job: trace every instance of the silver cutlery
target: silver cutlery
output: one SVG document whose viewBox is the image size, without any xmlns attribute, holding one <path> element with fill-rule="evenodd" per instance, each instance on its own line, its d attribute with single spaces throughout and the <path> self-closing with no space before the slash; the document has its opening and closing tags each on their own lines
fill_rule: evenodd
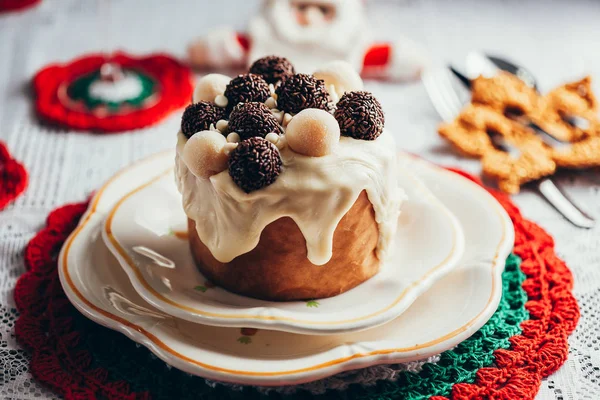
<svg viewBox="0 0 600 400">
<path fill-rule="evenodd" d="M 466 58 L 467 70 L 467 75 L 473 78 L 480 75 L 490 77 L 496 74 L 499 70 L 508 72 L 518 77 L 529 86 L 539 92 L 539 88 L 537 81 L 532 73 L 524 67 L 516 64 L 504 58 L 473 51 L 468 54 Z M 564 118 L 567 123 L 584 130 L 589 128 L 589 120 L 579 116 L 569 115 Z M 559 141 L 534 124 L 531 128 L 542 131 L 537 133 L 553 138 L 555 141 Z"/>
<path fill-rule="evenodd" d="M 442 119 L 447 122 L 452 121 L 460 112 L 466 102 L 462 99 L 454 85 L 455 80 L 453 72 L 447 68 L 441 69 L 431 69 L 422 75 L 422 80 L 431 101 L 434 107 Z M 540 194 L 556 209 L 568 220 L 576 226 L 583 228 L 590 228 L 594 226 L 595 220 L 588 216 L 570 201 L 566 196 L 554 183 L 550 178 L 545 178 L 536 182 L 535 187 Z M 514 156 L 518 156 L 520 152 L 518 149 L 506 142 L 498 135 L 492 135 L 491 139 L 496 146 Z M 459 78 L 463 84 L 470 86 L 470 80 L 463 76 L 466 81 Z"/>
<path fill-rule="evenodd" d="M 466 59 L 468 75 L 474 77 L 481 75 L 488 76 L 496 75 L 500 71 L 506 71 L 518 77 L 525 83 L 539 92 L 537 81 L 532 73 L 524 67 L 504 58 L 473 51 L 468 54 Z M 537 182 L 538 190 L 559 212 L 575 225 L 584 228 L 592 228 L 596 220 L 582 210 L 559 189 L 549 177 Z M 521 122 L 533 130 L 547 145 L 556 149 L 569 146 L 569 143 L 559 140 L 530 120 L 517 116 L 508 116 Z M 584 118 L 570 115 L 565 118 L 566 122 L 581 129 L 589 128 L 589 122 Z"/>
<path fill-rule="evenodd" d="M 570 144 L 557 139 L 533 122 L 515 113 L 509 111 L 505 114 L 510 118 L 530 128 L 548 145 L 554 148 L 558 148 L 567 146 Z M 471 79 L 457 70 L 452 66 L 449 67 L 453 74 L 467 89 L 471 90 Z M 482 65 L 478 60 L 477 65 Z M 488 75 L 483 73 L 480 75 L 486 76 Z M 486 70 L 490 68 L 489 66 Z M 467 65 L 469 65 L 468 61 Z"/>
</svg>

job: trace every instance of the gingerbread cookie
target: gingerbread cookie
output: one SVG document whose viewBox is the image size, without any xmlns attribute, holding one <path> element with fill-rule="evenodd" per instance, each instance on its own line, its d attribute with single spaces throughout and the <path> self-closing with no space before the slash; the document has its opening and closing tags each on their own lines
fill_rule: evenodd
<svg viewBox="0 0 600 400">
<path fill-rule="evenodd" d="M 557 149 L 553 149 L 552 156 L 558 167 L 576 169 L 597 167 L 600 166 L 600 134 L 596 134 L 595 136 L 589 136 L 564 148 Z"/>
<path fill-rule="evenodd" d="M 555 138 L 562 141 L 569 142 L 574 142 L 580 140 L 589 134 L 589 129 L 597 119 L 597 114 L 598 108 L 597 101 L 591 89 L 591 78 L 587 77 L 579 81 L 563 85 L 553 90 L 544 96 L 540 98 L 539 107 L 529 114 L 530 119 L 536 123 Z M 582 128 L 568 122 L 568 118 L 574 116 L 582 118 L 589 122 L 589 127 Z"/>
<path fill-rule="evenodd" d="M 472 81 L 472 104 L 466 106 L 454 121 L 440 125 L 438 133 L 448 140 L 463 154 L 482 159 L 482 167 L 484 174 L 496 179 L 500 188 L 509 193 L 517 193 L 522 184 L 553 174 L 557 167 L 568 168 L 587 168 L 600 166 L 600 122 L 597 116 L 598 108 L 597 100 L 591 89 L 591 79 L 587 77 L 579 81 L 562 85 L 543 96 L 513 75 L 503 72 L 492 78 L 479 77 Z M 536 131 L 528 127 L 530 122 L 535 123 L 559 141 L 567 142 L 565 146 L 552 147 L 544 143 Z M 504 142 L 518 150 L 518 157 L 494 145 L 490 134 L 501 135 Z M 587 120 L 587 127 L 576 126 L 567 119 L 574 116 Z"/>
<path fill-rule="evenodd" d="M 472 81 L 472 97 L 471 102 L 475 104 L 484 104 L 503 114 L 508 112 L 520 115 L 525 114 L 529 115 L 538 106 L 539 96 L 536 91 L 514 75 L 506 72 L 502 72 L 492 78 L 488 78 L 481 76 Z"/>
<path fill-rule="evenodd" d="M 456 119 L 450 123 L 445 123 L 439 126 L 438 132 L 441 136 L 448 140 L 462 153 L 468 156 L 480 158 L 487 152 L 494 149 L 494 148 L 487 131 L 493 131 L 506 136 L 510 136 L 513 124 L 508 119 L 491 108 L 483 105 L 478 105 L 472 104 L 466 106 Z"/>
<path fill-rule="evenodd" d="M 468 156 L 481 158 L 483 173 L 497 180 L 501 190 L 510 193 L 518 193 L 520 186 L 526 183 L 554 173 L 557 166 L 552 159 L 552 153 L 534 133 L 522 125 L 506 117 L 493 108 L 485 105 L 472 104 L 467 106 L 453 122 L 441 125 L 438 131 L 440 135 L 448 140 L 460 151 Z M 496 147 L 490 137 L 491 134 L 500 135 L 505 143 L 519 150 L 519 155 L 516 157 Z"/>
<path fill-rule="evenodd" d="M 587 168 L 600 166 L 600 121 L 598 117 L 598 102 L 591 88 L 591 80 L 589 76 L 577 81 L 563 85 L 553 90 L 543 97 L 543 107 L 540 115 L 535 118 L 536 122 L 555 137 L 560 140 L 572 142 L 570 146 L 553 149 L 553 158 L 559 167 L 568 168 Z M 587 126 L 580 127 L 570 123 L 565 119 L 576 116 L 587 121 Z"/>
<path fill-rule="evenodd" d="M 541 142 L 533 140 L 526 139 L 515 143 L 509 143 L 517 146 L 520 152 L 519 158 L 516 158 L 506 152 L 495 149 L 484 154 L 482 158 L 482 170 L 485 175 L 497 180 L 499 188 L 503 191 L 508 193 L 515 194 L 520 191 L 520 187 L 524 184 L 553 174 L 556 169 L 556 163 L 552 160 L 551 153 Z"/>
</svg>

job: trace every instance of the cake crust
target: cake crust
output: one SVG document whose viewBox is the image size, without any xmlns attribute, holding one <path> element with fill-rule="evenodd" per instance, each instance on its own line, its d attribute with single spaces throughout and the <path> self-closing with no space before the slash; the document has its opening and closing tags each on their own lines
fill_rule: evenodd
<svg viewBox="0 0 600 400">
<path fill-rule="evenodd" d="M 222 263 L 215 259 L 208 248 L 201 241 L 197 233 L 194 220 L 188 218 L 189 241 L 192 254 L 199 270 L 207 278 L 216 284 L 228 290 L 239 294 L 264 300 L 285 301 L 324 298 L 340 294 L 358 285 L 375 275 L 379 270 L 380 262 L 376 254 L 379 231 L 373 207 L 367 196 L 366 191 L 362 191 L 350 210 L 342 217 L 333 236 L 333 253 L 330 261 L 323 265 L 314 265 L 308 260 L 305 239 L 297 225 L 290 217 L 282 217 L 266 226 L 261 235 L 258 245 L 252 250 L 235 258 L 227 263 Z"/>
</svg>

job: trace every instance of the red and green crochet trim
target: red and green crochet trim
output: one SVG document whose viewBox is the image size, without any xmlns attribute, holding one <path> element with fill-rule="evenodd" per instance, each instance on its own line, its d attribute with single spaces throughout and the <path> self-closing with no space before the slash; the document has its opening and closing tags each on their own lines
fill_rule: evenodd
<svg viewBox="0 0 600 400">
<path fill-rule="evenodd" d="M 4 209 L 9 204 L 24 192 L 28 184 L 28 173 L 24 166 L 12 157 L 6 145 L 0 141 L 0 210 Z"/>
<path fill-rule="evenodd" d="M 33 88 L 36 94 L 35 105 L 39 117 L 44 121 L 64 127 L 111 133 L 141 128 L 157 123 L 174 111 L 188 104 L 193 92 L 193 75 L 189 68 L 167 55 L 159 54 L 137 58 L 121 52 L 111 57 L 110 61 L 120 66 L 124 72 L 135 75 L 139 80 L 141 92 L 133 98 L 117 102 L 103 101 L 90 97 L 88 90 L 92 82 L 99 78 L 99 69 L 107 61 L 105 56 L 98 54 L 85 56 L 74 60 L 66 64 L 58 64 L 47 66 L 37 73 L 33 79 Z"/>
<path fill-rule="evenodd" d="M 535 224 L 522 218 L 521 214 L 507 196 L 492 192 L 510 214 L 515 226 L 516 236 L 514 252 L 507 260 L 503 280 L 503 296 L 497 311 L 484 327 L 455 348 L 442 354 L 439 362 L 424 365 L 420 373 L 403 372 L 396 382 L 383 381 L 372 387 L 351 386 L 346 392 L 331 391 L 313 398 L 332 399 L 426 399 L 533 399 L 539 388 L 542 378 L 555 371 L 566 359 L 568 351 L 567 336 L 575 328 L 579 315 L 578 306 L 571 292 L 572 276 L 565 264 L 554 255 L 552 238 Z M 210 387 L 204 380 L 169 367 L 145 349 L 118 333 L 99 326 L 78 313 L 66 298 L 58 279 L 56 260 L 60 248 L 86 208 L 86 204 L 75 204 L 58 209 L 49 215 L 46 228 L 32 239 L 25 252 L 25 261 L 29 270 L 18 282 L 15 292 L 15 299 L 21 315 L 16 324 L 16 334 L 19 341 L 32 351 L 31 371 L 38 380 L 69 399 L 97 398 L 212 399 L 238 399 L 281 398 L 277 392 L 261 393 L 250 387 L 237 391 L 224 386 Z M 311 398 L 307 393 L 301 392 L 288 397 L 298 399 Z"/>
</svg>

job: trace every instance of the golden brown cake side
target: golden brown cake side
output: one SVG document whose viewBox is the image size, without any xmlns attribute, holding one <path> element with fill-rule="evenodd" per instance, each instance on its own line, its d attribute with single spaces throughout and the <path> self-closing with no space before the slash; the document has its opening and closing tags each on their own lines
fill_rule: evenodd
<svg viewBox="0 0 600 400">
<path fill-rule="evenodd" d="M 184 211 L 189 219 L 190 245 L 199 269 L 208 278 L 226 289 L 243 295 L 270 300 L 294 300 L 330 297 L 344 292 L 372 277 L 392 254 L 401 204 L 406 195 L 398 185 L 396 147 L 392 134 L 384 129 L 385 119 L 382 106 L 373 94 L 362 90 L 362 79 L 350 65 L 337 63 L 334 71 L 321 70 L 317 76 L 295 72 L 289 60 L 273 55 L 256 60 L 248 73 L 231 78 L 210 74 L 202 78 L 192 102 L 185 110 L 177 137 L 177 154 L 175 160 L 175 176 Z"/>
<path fill-rule="evenodd" d="M 190 247 L 199 270 L 210 280 L 230 291 L 247 296 L 271 300 L 287 301 L 331 297 L 351 289 L 375 275 L 379 270 L 380 262 L 375 253 L 379 232 L 374 210 L 364 190 L 349 211 L 344 215 L 336 229 L 333 238 L 333 256 L 325 265 L 314 265 L 307 258 L 306 242 L 296 223 L 290 217 L 283 217 L 269 224 L 262 232 L 258 245 L 251 251 L 239 256 L 227 263 L 218 262 L 199 238 L 193 219 L 188 219 L 189 239 Z"/>
</svg>

